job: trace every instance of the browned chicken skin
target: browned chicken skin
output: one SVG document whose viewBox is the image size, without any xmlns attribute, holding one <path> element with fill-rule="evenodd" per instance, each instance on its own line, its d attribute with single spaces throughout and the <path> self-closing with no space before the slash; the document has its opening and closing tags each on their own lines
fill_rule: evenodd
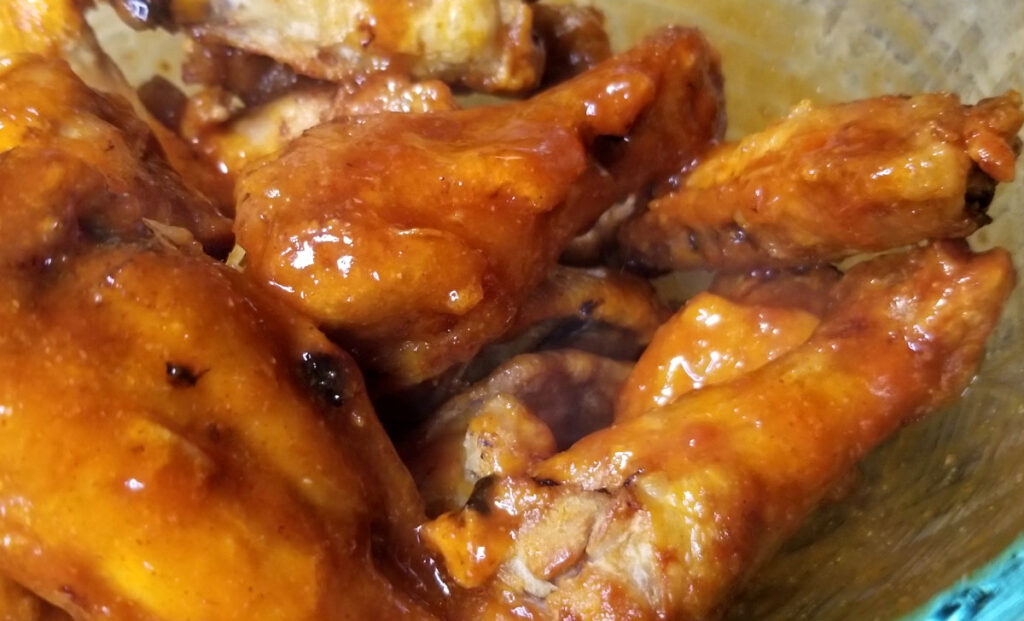
<svg viewBox="0 0 1024 621">
<path fill-rule="evenodd" d="M 1012 178 L 1014 135 L 1023 120 L 1016 93 L 964 108 L 947 95 L 881 99 L 796 114 L 774 129 L 718 151 L 625 229 L 625 248 L 649 268 L 712 266 L 730 269 L 668 321 L 647 283 L 603 269 L 584 271 L 554 265 L 559 252 L 613 203 L 662 195 L 722 133 L 721 79 L 715 55 L 695 31 L 667 28 L 634 50 L 578 75 L 609 55 L 599 13 L 509 0 L 404 3 L 324 1 L 115 0 L 137 25 L 183 26 L 194 36 L 275 57 L 258 59 L 232 48 L 246 75 L 221 76 L 168 121 L 229 175 L 211 179 L 176 137 L 149 117 L 93 40 L 76 0 L 46 0 L 0 7 L 0 473 L 0 621 L 125 621 L 560 618 L 714 618 L 734 590 L 869 449 L 899 427 L 955 396 L 973 374 L 1014 272 L 1004 251 L 972 254 L 963 243 L 945 242 L 858 265 L 837 284 L 837 271 L 805 265 L 934 238 L 965 236 L 980 224 L 993 182 Z M 432 512 L 453 511 L 427 523 L 420 494 L 377 420 L 354 362 L 313 325 L 352 345 L 386 387 L 406 386 L 435 376 L 501 337 L 546 348 L 559 339 L 539 329 L 566 317 L 615 327 L 650 345 L 636 366 L 581 351 L 544 351 L 514 357 L 445 406 L 405 449 Z M 245 177 L 239 192 L 245 275 L 207 257 L 227 250 L 232 233 L 212 202 L 245 166 L 273 154 L 309 127 L 336 118 Z M 402 71 L 489 91 L 523 91 L 537 84 L 543 64 L 546 84 L 579 76 L 527 102 L 458 112 L 444 83 L 411 81 Z M 610 217 L 570 254 L 585 264 L 602 256 L 619 219 Z M 120 95 L 97 95 L 52 57 L 83 55 L 87 82 Z M 255 107 L 231 117 L 228 90 Z M 331 85 L 300 77 L 278 61 L 341 84 Z"/>
<path fill-rule="evenodd" d="M 308 323 L 268 300 L 239 274 L 205 256 L 188 233 L 172 224 L 195 225 L 202 208 L 146 146 L 148 137 L 127 106 L 87 91 L 60 64 L 23 56 L 8 64 L 0 78 L 0 101 L 6 122 L 0 135 L 6 150 L 0 156 L 0 260 L 3 333 L 0 337 L 0 411 L 5 425 L 0 450 L 0 572 L 82 620 L 285 619 L 429 618 L 409 588 L 430 602 L 432 592 L 417 576 L 431 567 L 414 536 L 423 511 L 412 481 L 377 422 L 354 362 Z"/>
<path fill-rule="evenodd" d="M 482 345 L 501 336 L 511 323 L 524 296 L 540 282 L 565 244 L 619 198 L 678 171 L 717 138 L 721 129 L 720 82 L 716 58 L 698 32 L 677 28 L 662 30 L 640 46 L 530 100 L 499 107 L 420 115 L 385 114 L 319 126 L 291 144 L 279 158 L 249 172 L 240 183 L 236 235 L 248 254 L 247 274 L 264 282 L 353 348 L 362 363 L 394 385 L 412 385 L 470 358 Z"/>
<path fill-rule="evenodd" d="M 800 106 L 785 120 L 740 142 L 717 147 L 685 180 L 681 190 L 653 202 L 648 211 L 622 228 L 620 237 L 627 258 L 646 267 L 661 270 L 704 266 L 733 269 L 839 260 L 859 253 L 892 249 L 924 240 L 965 237 L 989 220 L 985 214 L 996 182 L 1013 180 L 1016 135 L 1024 121 L 1019 94 L 1012 92 L 964 107 L 954 95 L 942 94 L 879 98 L 820 108 Z"/>
<path fill-rule="evenodd" d="M 62 59 L 70 64 L 79 78 L 90 87 L 101 92 L 115 95 L 127 101 L 153 134 L 170 166 L 182 176 L 184 183 L 215 201 L 219 209 L 226 212 L 232 208 L 231 188 L 219 179 L 214 170 L 203 164 L 181 139 L 150 114 L 115 64 L 104 52 L 82 13 L 92 3 L 79 0 L 43 0 L 36 2 L 14 0 L 0 5 L 0 57 L 22 54 L 37 54 L 52 59 Z"/>
<path fill-rule="evenodd" d="M 540 351 L 572 349 L 618 360 L 635 360 L 670 312 L 647 281 L 633 275 L 604 268 L 579 269 L 556 265 L 524 301 L 515 321 L 503 340 L 487 345 L 473 359 L 421 384 L 378 400 L 379 413 L 386 423 L 394 422 L 399 434 L 415 428 L 415 421 L 424 420 L 434 414 L 441 405 L 489 375 L 505 363 L 521 354 Z"/>
<path fill-rule="evenodd" d="M 106 219 L 119 218 L 144 227 L 143 217 L 188 229 L 208 249 L 215 253 L 228 251 L 232 239 L 229 221 L 221 215 L 211 201 L 184 184 L 166 163 L 161 149 L 146 125 L 136 118 L 127 102 L 116 96 L 105 96 L 91 90 L 76 77 L 64 62 L 24 55 L 8 57 L 0 69 L 0 152 L 27 146 L 59 152 L 82 165 L 108 193 L 99 195 L 91 213 L 76 214 L 96 227 L 104 227 Z"/>
<path fill-rule="evenodd" d="M 964 244 L 949 242 L 864 263 L 851 270 L 834 292 L 826 316 L 808 341 L 766 366 L 729 382 L 688 393 L 669 405 L 588 436 L 567 451 L 531 469 L 532 478 L 497 479 L 478 489 L 461 512 L 448 514 L 424 526 L 424 538 L 444 554 L 447 566 L 459 584 L 483 589 L 476 613 L 484 617 L 501 613 L 495 602 L 513 602 L 543 618 L 654 618 L 703 619 L 715 616 L 739 581 L 775 548 L 861 456 L 898 428 L 957 396 L 975 372 L 987 337 L 1014 282 L 1008 253 L 998 250 L 974 256 Z"/>
<path fill-rule="evenodd" d="M 597 8 L 586 6 L 536 4 L 534 8 L 534 30 L 543 45 L 545 56 L 543 87 L 556 84 L 579 74 L 612 56 L 611 43 L 604 27 L 604 16 Z"/>
</svg>

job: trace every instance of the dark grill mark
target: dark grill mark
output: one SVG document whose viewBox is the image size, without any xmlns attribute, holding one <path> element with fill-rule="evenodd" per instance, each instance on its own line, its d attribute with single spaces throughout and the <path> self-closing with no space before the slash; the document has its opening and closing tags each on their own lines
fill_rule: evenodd
<svg viewBox="0 0 1024 621">
<path fill-rule="evenodd" d="M 203 373 L 195 373 L 192 369 L 185 365 L 171 362 L 167 362 L 165 366 L 166 370 L 166 374 L 170 382 L 175 386 L 188 387 L 194 386 Z"/>
<path fill-rule="evenodd" d="M 490 492 L 496 481 L 495 477 L 492 475 L 481 478 L 477 481 L 469 497 L 466 502 L 465 507 L 478 513 L 484 516 L 489 515 L 491 508 L 489 501 Z"/>
<path fill-rule="evenodd" d="M 965 209 L 970 218 L 980 225 L 985 225 L 992 221 L 986 213 L 994 197 L 996 186 L 996 181 L 975 165 L 968 177 L 964 200 L 965 204 Z"/>
<path fill-rule="evenodd" d="M 332 407 L 340 407 L 350 398 L 347 374 L 340 360 L 332 354 L 317 352 L 304 352 L 302 356 L 300 366 L 300 376 L 316 398 L 326 405 Z"/>
</svg>

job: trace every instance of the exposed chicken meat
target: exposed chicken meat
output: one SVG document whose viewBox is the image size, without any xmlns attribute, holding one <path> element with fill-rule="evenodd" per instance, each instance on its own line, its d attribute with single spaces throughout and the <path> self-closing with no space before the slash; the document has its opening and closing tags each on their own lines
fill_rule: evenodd
<svg viewBox="0 0 1024 621">
<path fill-rule="evenodd" d="M 478 590 L 479 599 L 467 598 L 473 614 L 499 615 L 502 606 L 521 607 L 541 618 L 670 618 L 699 620 L 714 617 L 741 580 L 789 534 L 857 460 L 898 428 L 957 396 L 976 371 L 986 340 L 1014 281 L 1013 268 L 1004 250 L 974 255 L 961 243 L 945 242 L 902 255 L 879 258 L 853 268 L 833 292 L 827 313 L 808 341 L 760 369 L 726 383 L 689 392 L 671 404 L 593 434 L 529 471 L 531 476 L 494 479 L 474 493 L 463 510 L 444 515 L 423 527 L 423 537 L 444 555 L 448 570 L 461 585 Z"/>
</svg>

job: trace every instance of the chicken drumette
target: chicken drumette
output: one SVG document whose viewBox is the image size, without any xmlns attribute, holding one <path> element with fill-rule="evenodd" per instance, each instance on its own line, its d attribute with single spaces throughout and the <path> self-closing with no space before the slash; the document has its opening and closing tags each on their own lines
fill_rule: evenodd
<svg viewBox="0 0 1024 621">
<path fill-rule="evenodd" d="M 508 330 L 524 297 L 543 279 L 564 245 L 615 201 L 675 174 L 719 136 L 723 123 L 717 58 L 697 32 L 674 27 L 654 35 L 640 46 L 527 101 L 503 106 L 419 115 L 382 114 L 323 125 L 293 142 L 279 158 L 249 171 L 238 185 L 236 240 L 247 252 L 246 274 L 265 283 L 352 348 L 361 362 L 391 385 L 412 385 L 468 359 L 482 346 Z"/>
</svg>

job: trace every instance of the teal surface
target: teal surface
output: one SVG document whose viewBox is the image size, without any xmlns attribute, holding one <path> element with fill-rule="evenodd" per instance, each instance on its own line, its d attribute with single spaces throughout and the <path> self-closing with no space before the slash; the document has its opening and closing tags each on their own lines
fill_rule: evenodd
<svg viewBox="0 0 1024 621">
<path fill-rule="evenodd" d="M 1024 537 L 1022 537 L 996 560 L 973 575 L 964 579 L 917 611 L 906 617 L 903 621 L 1024 621 Z"/>
</svg>

